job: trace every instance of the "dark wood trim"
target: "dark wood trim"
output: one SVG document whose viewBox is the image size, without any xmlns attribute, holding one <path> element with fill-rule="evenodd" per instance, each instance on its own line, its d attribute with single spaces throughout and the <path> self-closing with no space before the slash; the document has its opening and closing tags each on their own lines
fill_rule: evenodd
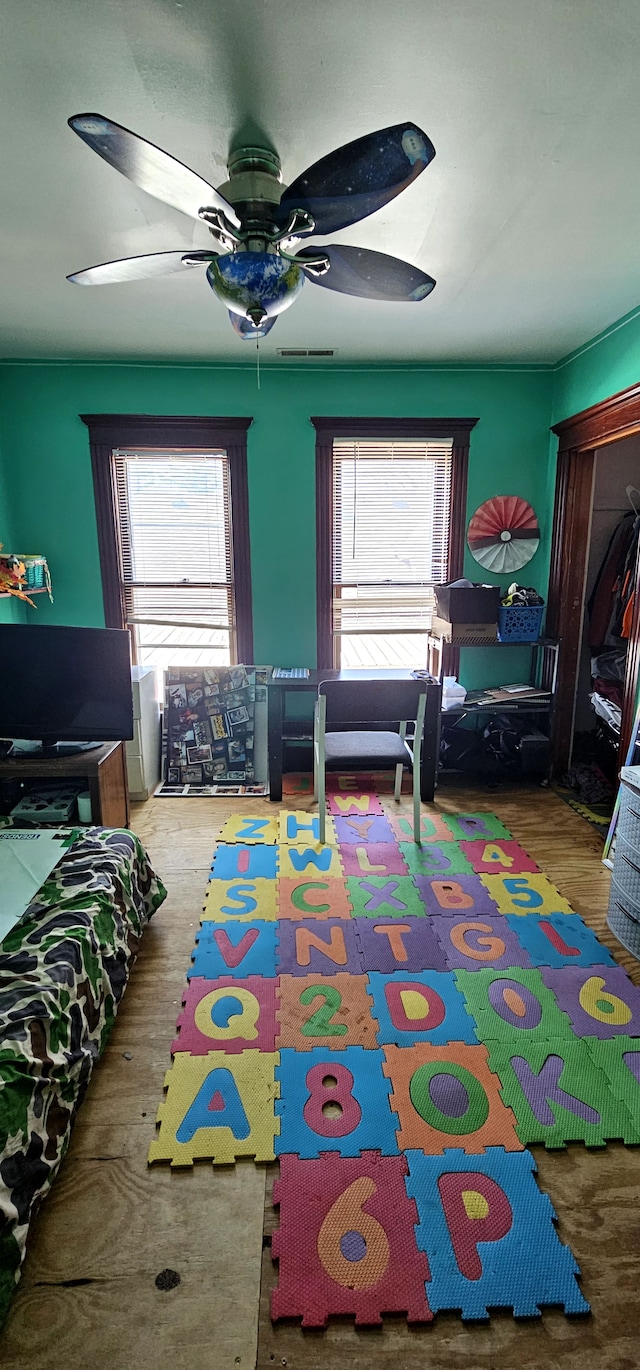
<svg viewBox="0 0 640 1370">
<path fill-rule="evenodd" d="M 619 756 L 620 766 L 625 764 L 631 738 L 636 709 L 636 697 L 637 683 L 640 670 L 640 544 L 639 542 L 634 573 L 635 592 L 626 663 Z"/>
<path fill-rule="evenodd" d="M 468 464 L 471 429 L 480 421 L 476 418 L 373 418 L 311 416 L 311 421 L 316 430 L 316 455 L 317 659 L 318 667 L 333 667 L 333 643 L 331 629 L 333 494 L 333 441 L 338 438 L 449 438 L 453 440 L 451 499 L 451 521 L 447 579 L 455 579 L 462 575 L 465 544 Z M 446 674 L 457 673 L 459 666 L 459 649 L 449 645 L 445 652 Z"/>
<path fill-rule="evenodd" d="M 554 775 L 561 775 L 568 767 L 572 752 L 576 684 L 583 630 L 585 585 L 588 561 L 596 450 L 640 431 L 640 388 L 638 384 L 554 425 L 552 429 L 559 439 L 546 628 L 548 635 L 559 639 L 558 672 L 552 732 L 552 767 Z M 633 722 L 640 656 L 640 595 L 636 595 L 626 670 L 619 763 L 623 765 Z"/>
<path fill-rule="evenodd" d="M 122 628 L 125 624 L 125 610 L 121 585 L 119 537 L 113 476 L 112 451 L 117 447 L 203 449 L 224 448 L 228 456 L 231 486 L 236 652 L 238 662 L 253 662 L 252 603 L 246 434 L 252 418 L 99 414 L 79 416 L 89 432 L 105 619 L 105 626 Z"/>
</svg>

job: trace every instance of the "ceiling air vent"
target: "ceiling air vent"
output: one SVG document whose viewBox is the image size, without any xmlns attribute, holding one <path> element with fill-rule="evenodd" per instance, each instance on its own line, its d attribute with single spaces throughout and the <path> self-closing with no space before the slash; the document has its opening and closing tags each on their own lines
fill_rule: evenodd
<svg viewBox="0 0 640 1370">
<path fill-rule="evenodd" d="M 325 349 L 301 348 L 283 348 L 277 350 L 277 355 L 286 358 L 322 358 L 333 357 L 336 353 L 336 349 L 329 348 Z"/>
</svg>

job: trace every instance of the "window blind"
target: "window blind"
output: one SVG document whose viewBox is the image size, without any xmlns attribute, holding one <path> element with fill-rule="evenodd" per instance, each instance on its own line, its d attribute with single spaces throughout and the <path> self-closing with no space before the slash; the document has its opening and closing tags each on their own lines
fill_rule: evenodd
<svg viewBox="0 0 640 1370">
<path fill-rule="evenodd" d="M 231 499 L 228 460 L 225 451 L 130 451 L 118 449 L 113 454 L 119 525 L 122 582 L 127 623 L 133 625 L 165 625 L 177 628 L 219 630 L 229 635 L 231 652 L 235 625 L 233 582 Z"/>
<path fill-rule="evenodd" d="M 449 440 L 371 440 L 335 439 L 333 447 L 333 575 L 332 630 L 335 637 L 358 634 L 425 633 L 431 626 L 435 603 L 433 586 L 447 579 L 453 442 Z"/>
</svg>

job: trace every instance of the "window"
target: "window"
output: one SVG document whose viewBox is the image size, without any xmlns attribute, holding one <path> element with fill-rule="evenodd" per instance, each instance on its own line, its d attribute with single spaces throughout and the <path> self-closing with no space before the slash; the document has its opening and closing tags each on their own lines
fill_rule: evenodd
<svg viewBox="0 0 640 1370">
<path fill-rule="evenodd" d="M 214 421 L 141 419 L 128 422 L 114 417 L 109 424 L 89 421 L 97 507 L 106 619 L 108 625 L 131 628 L 135 658 L 141 664 L 159 666 L 217 666 L 252 660 L 250 581 L 246 487 L 246 450 L 234 432 L 229 442 L 215 441 L 207 447 L 171 441 L 171 437 L 224 437 Z M 117 433 L 125 439 L 120 445 L 97 440 Z M 139 438 L 165 437 L 163 442 L 139 442 Z M 246 432 L 249 420 L 237 421 Z M 105 497 L 111 509 L 104 510 Z"/>
<path fill-rule="evenodd" d="M 320 665 L 348 668 L 385 667 L 410 668 L 425 666 L 427 637 L 435 606 L 434 585 L 461 573 L 468 435 L 472 421 L 455 421 L 449 434 L 443 427 L 448 421 L 335 420 L 313 420 L 318 430 L 317 460 L 318 538 L 318 652 Z"/>
</svg>

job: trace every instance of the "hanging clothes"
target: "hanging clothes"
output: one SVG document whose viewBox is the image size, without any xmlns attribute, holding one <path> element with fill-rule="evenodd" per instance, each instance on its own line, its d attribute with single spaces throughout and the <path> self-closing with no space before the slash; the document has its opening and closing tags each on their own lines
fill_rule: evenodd
<svg viewBox="0 0 640 1370">
<path fill-rule="evenodd" d="M 614 645 L 621 636 L 624 613 L 629 596 L 632 592 L 640 518 L 631 510 L 622 516 L 613 532 L 588 603 L 589 625 L 588 641 L 591 648 L 596 650 L 606 645 Z M 630 551 L 632 572 L 630 582 L 626 580 Z"/>
</svg>

